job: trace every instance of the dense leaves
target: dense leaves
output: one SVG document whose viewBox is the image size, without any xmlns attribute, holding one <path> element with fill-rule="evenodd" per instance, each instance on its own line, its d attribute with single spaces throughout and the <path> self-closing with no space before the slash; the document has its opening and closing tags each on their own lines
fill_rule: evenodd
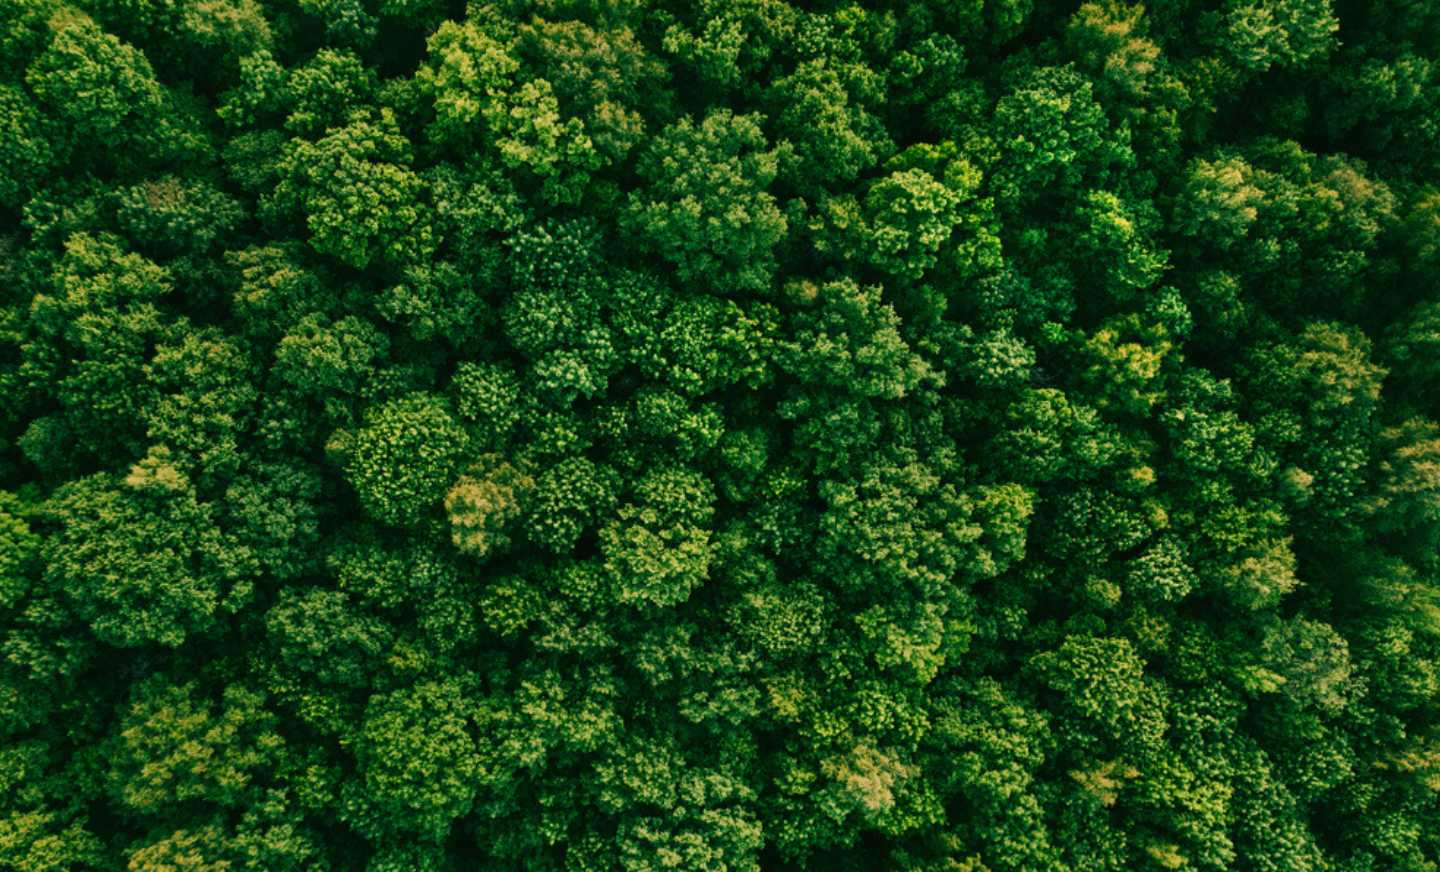
<svg viewBox="0 0 1440 872">
<path fill-rule="evenodd" d="M 0 0 L 0 870 L 362 870 L 731 870 L 1436 872 L 1440 850 L 1440 11 L 1415 0 L 996 0 L 796 3 L 783 0 Z"/>
</svg>

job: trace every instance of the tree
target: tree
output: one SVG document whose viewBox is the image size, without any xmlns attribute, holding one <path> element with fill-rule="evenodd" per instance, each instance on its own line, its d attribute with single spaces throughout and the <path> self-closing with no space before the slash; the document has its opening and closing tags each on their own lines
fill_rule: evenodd
<svg viewBox="0 0 1440 872">
<path fill-rule="evenodd" d="M 557 16 L 555 20 L 535 19 L 518 27 L 518 53 L 537 68 L 539 79 L 551 85 L 559 103 L 583 122 L 585 132 L 607 162 L 621 161 L 645 136 L 646 114 L 672 100 L 665 87 L 667 71 L 629 25 L 617 22 L 595 28 L 578 19 L 562 20 Z"/>
<path fill-rule="evenodd" d="M 452 416 L 443 400 L 431 394 L 415 393 L 391 400 L 366 410 L 364 425 L 354 434 L 345 471 L 366 511 L 383 523 L 401 525 L 415 522 L 431 507 L 440 502 L 465 450 L 466 434 Z"/>
<path fill-rule="evenodd" d="M 95 22 L 78 10 L 59 10 L 51 20 L 51 37 L 43 52 L 36 57 L 25 72 L 25 82 L 40 104 L 70 128 L 77 144 L 91 151 L 111 137 L 140 138 L 163 111 L 164 95 L 145 54 L 101 29 Z"/>
<path fill-rule="evenodd" d="M 598 228 L 588 222 L 545 223 L 534 231 L 517 232 L 511 242 L 511 279 L 519 286 L 502 315 L 503 328 L 514 347 L 532 360 L 531 375 L 540 385 L 540 394 L 562 405 L 582 396 L 589 397 L 603 393 L 608 379 L 618 365 L 612 334 L 600 316 L 606 281 L 600 260 Z"/>
<path fill-rule="evenodd" d="M 763 290 L 768 287 L 775 267 L 772 250 L 787 230 L 787 222 L 774 197 L 766 191 L 779 169 L 778 150 L 768 150 L 759 115 L 737 115 L 727 110 L 715 110 L 698 124 L 685 117 L 661 132 L 641 156 L 637 169 L 645 184 L 631 194 L 622 220 L 640 248 L 657 253 L 676 269 L 679 280 L 722 292 Z"/>
<path fill-rule="evenodd" d="M 785 348 L 780 365 L 792 374 L 810 384 L 864 396 L 898 399 L 933 378 L 931 366 L 908 347 L 898 330 L 899 319 L 892 307 L 884 303 L 880 286 L 858 287 L 851 279 L 802 288 L 812 306 L 794 316 L 795 343 Z"/>
<path fill-rule="evenodd" d="M 864 207 L 871 235 L 865 244 L 869 249 L 868 258 L 880 269 L 905 277 L 918 279 L 938 262 L 936 254 L 949 239 L 960 219 L 958 209 L 964 195 L 973 190 L 979 179 L 972 176 L 967 187 L 954 190 L 918 167 L 894 172 L 871 187 L 865 196 Z"/>
<path fill-rule="evenodd" d="M 201 488 L 227 479 L 240 466 L 239 442 L 242 434 L 249 426 L 257 397 L 253 385 L 253 363 L 233 340 L 197 330 L 186 334 L 178 344 L 165 343 L 158 347 L 146 370 L 158 396 L 142 414 L 150 440 L 165 447 L 182 469 L 195 471 Z"/>
<path fill-rule="evenodd" d="M 722 93 L 737 87 L 748 78 L 758 74 L 795 25 L 797 17 L 792 7 L 775 0 L 749 0 L 736 4 L 703 0 L 684 21 L 676 21 L 667 27 L 661 41 L 662 48 L 708 87 Z"/>
<path fill-rule="evenodd" d="M 198 701 L 196 685 L 171 686 L 163 677 L 137 685 L 132 704 L 122 724 L 119 747 L 111 764 L 110 777 L 125 805 L 139 814 L 159 815 L 163 809 L 196 801 L 230 808 L 242 805 L 253 785 L 284 750 L 283 740 L 274 732 L 275 716 L 264 707 L 264 696 L 237 685 L 225 688 L 218 706 L 202 696 Z"/>
<path fill-rule="evenodd" d="M 345 819 L 366 835 L 402 834 L 430 842 L 442 841 L 454 820 L 470 809 L 482 773 L 472 732 L 472 706 L 466 703 L 462 687 L 452 680 L 444 682 L 427 682 L 371 698 L 355 736 L 357 764 L 362 781 L 353 783 L 343 791 L 342 806 Z"/>
<path fill-rule="evenodd" d="M 333 128 L 344 126 L 353 112 L 362 111 L 373 103 L 378 86 L 374 72 L 353 51 L 322 49 L 304 64 L 289 72 L 282 82 L 266 86 L 277 91 L 278 100 L 288 112 L 283 125 L 291 134 L 309 139 L 319 138 Z"/>
<path fill-rule="evenodd" d="M 216 240 L 234 230 L 246 216 L 238 203 L 210 183 L 200 180 L 183 180 L 173 175 L 151 180 L 120 192 L 116 218 L 124 232 L 142 249 L 163 255 L 204 252 Z"/>
<path fill-rule="evenodd" d="M 1145 680 L 1144 664 L 1126 639 L 1068 636 L 1058 648 L 1036 655 L 1028 664 L 1051 694 L 1055 705 L 1069 716 L 1057 723 L 1067 759 L 1090 762 L 1100 760 L 1115 749 L 1126 747 L 1138 754 L 1157 744 L 1166 728 L 1161 698 Z M 1086 778 L 1076 778 L 1084 787 Z"/>
<path fill-rule="evenodd" d="M 666 607 L 682 603 L 707 579 L 713 550 L 709 525 L 715 498 L 712 485 L 702 475 L 686 469 L 660 467 L 638 481 L 631 501 L 619 506 L 616 519 L 600 530 L 600 545 L 607 572 L 612 575 L 620 602 Z"/>
<path fill-rule="evenodd" d="M 1111 172 L 1135 160 L 1128 147 L 1128 131 L 1112 129 L 1102 107 L 1095 101 L 1093 85 L 1070 67 L 1036 67 L 1014 85 L 995 107 L 994 135 L 1002 150 L 990 184 L 999 205 L 1015 209 L 1051 191 L 1061 194 L 1077 190 L 1084 182 L 1103 182 Z"/>
<path fill-rule="evenodd" d="M 1375 513 L 1380 529 L 1414 536 L 1418 543 L 1433 542 L 1436 535 L 1440 535 L 1440 425 L 1421 419 L 1409 419 L 1399 426 L 1383 430 L 1377 446 L 1383 453 L 1379 461 L 1379 495 L 1369 509 Z"/>
<path fill-rule="evenodd" d="M 520 67 L 509 48 L 510 37 L 502 21 L 497 21 L 492 15 L 462 23 L 445 21 L 428 40 L 428 64 L 417 73 L 417 83 L 434 101 L 435 120 L 429 135 L 438 142 L 464 144 L 471 141 L 487 107 L 492 105 L 512 87 L 513 77 Z"/>
<path fill-rule="evenodd" d="M 445 508 L 450 517 L 453 544 L 463 553 L 482 559 L 509 544 L 510 540 L 506 528 L 523 513 L 522 500 L 534 481 L 531 477 L 502 460 L 490 456 L 479 461 L 470 473 L 461 476 L 445 497 Z"/>
<path fill-rule="evenodd" d="M 794 72 L 772 84 L 777 129 L 795 148 L 780 172 L 781 179 L 793 179 L 802 190 L 809 191 L 852 182 L 862 173 L 877 164 L 894 149 L 887 132 L 875 112 L 884 86 L 878 73 L 862 65 L 833 63 L 822 57 L 800 63 Z"/>
<path fill-rule="evenodd" d="M 614 509 L 618 502 L 619 479 L 614 470 L 597 464 L 583 457 L 570 457 L 547 467 L 537 475 L 525 524 L 526 531 L 531 540 L 549 550 L 563 554 L 573 549 L 585 530 Z"/>
<path fill-rule="evenodd" d="M 155 643 L 175 649 L 189 636 L 214 629 L 223 600 L 242 591 L 230 589 L 238 580 L 232 576 L 212 506 L 198 501 L 188 479 L 161 453 L 153 452 L 124 478 L 102 473 L 72 482 L 59 490 L 46 507 L 46 515 L 61 531 L 45 544 L 46 579 L 59 588 L 101 641 L 121 648 Z"/>
<path fill-rule="evenodd" d="M 162 267 L 121 247 L 119 239 L 77 234 L 66 240 L 66 253 L 56 264 L 49 287 L 37 292 L 31 302 L 30 339 L 22 348 L 24 376 L 58 403 L 61 416 L 47 427 L 76 441 L 81 450 L 104 456 L 117 443 L 137 455 L 143 448 L 135 412 L 151 405 L 155 391 L 144 375 L 149 349 L 166 335 L 167 320 L 156 303 L 173 289 L 170 273 Z M 44 439 L 43 431 L 34 429 L 33 438 Z"/>
<path fill-rule="evenodd" d="M 21 88 L 9 84 L 0 86 L 0 106 L 4 106 L 5 128 L 4 144 L 0 156 L 11 169 L 0 188 L 0 201 L 8 205 L 25 203 L 57 162 L 55 137 L 47 129 L 51 123 L 28 94 Z"/>
<path fill-rule="evenodd" d="M 352 115 L 344 126 L 331 128 L 317 141 L 294 139 L 286 147 L 279 166 L 280 181 L 264 204 L 271 214 L 303 217 L 314 250 L 361 270 L 375 261 L 402 265 L 425 260 L 437 245 L 431 226 L 431 210 L 425 201 L 423 180 L 410 169 L 411 147 L 400 133 L 393 113 L 383 109 L 376 117 L 363 112 Z"/>
</svg>

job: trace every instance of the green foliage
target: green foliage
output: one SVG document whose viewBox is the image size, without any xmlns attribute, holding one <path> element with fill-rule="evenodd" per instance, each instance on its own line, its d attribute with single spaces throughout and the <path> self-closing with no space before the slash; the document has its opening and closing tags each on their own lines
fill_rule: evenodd
<svg viewBox="0 0 1440 872">
<path fill-rule="evenodd" d="M 898 170 L 870 187 L 864 198 L 863 207 L 868 232 L 863 244 L 867 259 L 883 272 L 914 279 L 920 278 L 938 263 L 937 255 L 947 243 L 961 219 L 959 208 L 963 200 L 979 185 L 979 176 L 970 166 L 961 163 L 952 165 L 943 182 L 919 167 Z"/>
<path fill-rule="evenodd" d="M 761 291 L 770 283 L 775 267 L 773 249 L 787 231 L 787 220 L 767 188 L 778 172 L 778 153 L 767 146 L 760 115 L 739 115 L 723 109 L 709 113 L 698 125 L 685 117 L 658 134 L 642 155 L 637 170 L 643 182 L 630 196 L 623 222 L 642 247 L 652 250 L 674 267 L 681 282 L 719 291 Z"/>
<path fill-rule="evenodd" d="M 32 582 L 31 577 L 36 567 L 42 540 L 31 528 L 28 508 L 23 501 L 12 494 L 0 492 L 0 586 L 0 609 L 10 610 L 17 606 L 28 591 Z"/>
<path fill-rule="evenodd" d="M 198 501 L 188 479 L 162 455 L 137 464 L 126 478 L 101 473 L 70 483 L 56 492 L 46 513 L 58 526 L 59 533 L 45 542 L 46 580 L 60 590 L 100 640 L 119 647 L 156 644 L 177 648 L 189 635 L 214 629 L 222 599 L 231 581 L 225 545 L 213 519 L 214 507 Z"/>
<path fill-rule="evenodd" d="M 120 192 L 117 207 L 117 222 L 125 233 L 141 247 L 167 254 L 204 252 L 218 238 L 233 230 L 246 217 L 237 203 L 213 185 L 201 180 L 183 180 L 172 175 L 145 182 Z"/>
<path fill-rule="evenodd" d="M 286 147 L 278 167 L 280 181 L 264 205 L 271 213 L 302 216 L 315 252 L 331 256 L 350 267 L 363 268 L 375 260 L 398 264 L 424 261 L 434 250 L 435 245 L 423 180 L 410 169 L 410 144 L 397 130 L 393 114 L 383 109 L 375 119 L 361 113 L 351 117 L 347 125 L 331 128 L 318 141 L 293 140 Z"/>
<path fill-rule="evenodd" d="M 607 572 L 612 575 L 619 602 L 671 606 L 684 602 L 708 577 L 713 550 L 709 528 L 715 496 L 711 484 L 701 475 L 687 469 L 661 467 L 646 474 L 636 483 L 632 501 L 620 505 L 614 521 L 600 530 L 600 544 Z"/>
<path fill-rule="evenodd" d="M 325 49 L 319 51 L 304 64 L 297 67 L 284 76 L 283 82 L 268 83 L 268 75 L 258 89 L 262 93 L 272 89 L 277 92 L 274 100 L 288 111 L 283 127 L 293 134 L 315 139 L 328 132 L 330 128 L 343 126 L 351 113 L 372 104 L 377 88 L 376 75 L 353 51 Z M 274 68 L 274 76 L 284 75 L 280 67 L 260 66 L 261 61 L 257 59 L 257 78 Z M 257 100 L 255 95 L 236 94 L 236 99 Z"/>
<path fill-rule="evenodd" d="M 594 463 L 583 457 L 570 457 L 544 468 L 536 477 L 526 522 L 527 533 L 531 540 L 542 547 L 558 553 L 566 553 L 574 548 L 586 528 L 611 512 L 617 504 L 619 480 L 614 470 Z"/>
<path fill-rule="evenodd" d="M 507 35 L 492 26 L 493 21 L 482 19 L 463 22 L 445 21 L 429 39 L 427 64 L 417 73 L 416 82 L 433 101 L 435 120 L 429 133 L 436 142 L 465 144 L 476 136 L 476 130 L 487 108 L 508 91 L 519 65 L 509 52 Z"/>
<path fill-rule="evenodd" d="M 56 161 L 55 148 L 59 143 L 54 143 L 46 128 L 50 126 L 49 120 L 24 89 L 12 84 L 0 84 L 0 102 L 5 120 L 4 135 L 0 149 L 0 158 L 9 169 L 0 185 L 0 199 L 9 207 L 26 202 Z"/>
<path fill-rule="evenodd" d="M 350 783 L 343 792 L 342 805 L 344 817 L 368 836 L 396 832 L 431 841 L 443 839 L 455 819 L 468 811 L 482 773 L 470 722 L 472 704 L 466 703 L 462 687 L 453 681 L 429 682 L 371 698 L 355 736 L 356 758 L 359 780 Z"/>
<path fill-rule="evenodd" d="M 782 364 L 791 374 L 809 384 L 864 396 L 898 399 L 934 377 L 929 364 L 910 349 L 897 329 L 900 321 L 893 308 L 883 301 L 880 286 L 859 287 L 849 279 L 818 286 L 804 286 L 802 292 L 809 298 L 813 307 L 794 316 L 795 343 L 787 349 Z"/>
<path fill-rule="evenodd" d="M 363 426 L 353 435 L 345 470 L 363 507 L 376 519 L 386 524 L 406 524 L 419 520 L 428 508 L 440 503 L 465 449 L 466 435 L 442 400 L 430 393 L 407 394 L 366 410 Z"/>
<path fill-rule="evenodd" d="M 849 183 L 887 156 L 893 148 L 888 133 L 875 113 L 883 93 L 883 80 L 876 71 L 856 63 L 833 63 L 824 57 L 800 62 L 792 73 L 772 83 L 773 100 L 779 109 L 775 124 L 796 150 L 782 172 L 782 177 L 793 177 L 807 188 Z"/>
<path fill-rule="evenodd" d="M 1343 0 L 920 0 L 880 3 L 773 0 L 84 0 L 0 1 L 0 870 L 586 870 L 728 870 L 1436 872 L 1440 851 L 1440 16 L 1428 3 Z"/>
<path fill-rule="evenodd" d="M 34 341 L 23 344 L 21 375 L 34 382 L 34 390 L 59 405 L 59 416 L 36 417 L 29 430 L 27 453 L 43 470 L 63 447 L 45 444 L 60 436 L 82 451 L 102 452 L 118 442 L 137 455 L 143 448 L 135 413 L 151 404 L 156 392 L 144 375 L 149 349 L 166 334 L 167 320 L 156 304 L 174 288 L 168 270 L 121 247 L 116 237 L 75 234 L 66 241 L 64 255 L 55 263 L 52 280 L 33 294 L 30 323 Z"/>
<path fill-rule="evenodd" d="M 53 112 L 58 121 L 74 128 L 74 136 L 93 147 L 112 138 L 128 139 L 139 138 L 160 112 L 163 101 L 162 91 L 144 54 L 101 29 L 83 13 L 69 8 L 57 10 L 48 23 L 51 34 L 47 47 L 27 67 L 24 80 L 41 105 Z"/>
<path fill-rule="evenodd" d="M 1053 192 L 1073 191 L 1091 181 L 1104 181 L 1112 169 L 1134 161 L 1125 131 L 1112 129 L 1100 104 L 1095 99 L 1093 84 L 1070 66 L 1058 67 L 1036 67 L 1024 74 L 1009 92 L 1000 98 L 995 109 L 993 135 L 1001 151 L 994 182 L 998 200 L 1013 209 Z"/>
</svg>

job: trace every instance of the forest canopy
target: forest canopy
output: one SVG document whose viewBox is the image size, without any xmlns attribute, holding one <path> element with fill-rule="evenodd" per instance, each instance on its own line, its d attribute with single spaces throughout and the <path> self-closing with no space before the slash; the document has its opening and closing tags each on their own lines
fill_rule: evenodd
<svg viewBox="0 0 1440 872">
<path fill-rule="evenodd" d="M 494 0 L 0 0 L 0 872 L 882 870 L 909 872 L 1440 872 L 1440 2 L 1374 0 Z"/>
</svg>

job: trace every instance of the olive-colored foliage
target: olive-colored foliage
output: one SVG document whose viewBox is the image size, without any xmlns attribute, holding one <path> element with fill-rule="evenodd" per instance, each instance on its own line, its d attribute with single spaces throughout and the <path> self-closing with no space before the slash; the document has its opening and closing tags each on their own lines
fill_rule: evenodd
<svg viewBox="0 0 1440 872">
<path fill-rule="evenodd" d="M 484 558 L 509 544 L 508 526 L 521 515 L 524 497 L 534 482 L 531 477 L 502 460 L 490 455 L 478 462 L 472 470 L 458 479 L 445 497 L 445 508 L 450 518 L 453 544 L 462 552 L 477 558 Z"/>
<path fill-rule="evenodd" d="M 110 781 L 126 807 L 140 814 L 155 814 L 169 805 L 202 802 L 231 808 L 245 804 L 256 782 L 284 751 L 283 741 L 274 731 L 275 715 L 264 707 L 264 696 L 237 686 L 224 687 L 218 707 L 205 698 L 197 699 L 196 685 L 172 686 L 162 676 L 137 684 L 134 691 L 135 701 L 122 720 L 118 746 L 110 759 Z"/>
<path fill-rule="evenodd" d="M 912 0 L 533 0 L 0 0 L 0 870 L 527 870 L 533 872 L 724 870 L 1435 872 L 1440 855 L 1440 13 L 1426 3 L 1347 0 Z"/>
</svg>

